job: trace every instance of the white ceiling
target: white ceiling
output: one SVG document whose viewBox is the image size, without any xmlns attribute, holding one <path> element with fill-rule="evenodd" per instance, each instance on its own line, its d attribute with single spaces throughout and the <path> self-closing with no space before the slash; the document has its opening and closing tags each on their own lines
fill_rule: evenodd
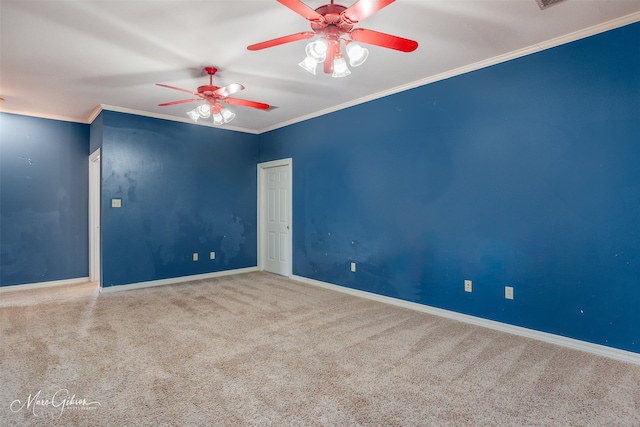
<svg viewBox="0 0 640 427">
<path fill-rule="evenodd" d="M 159 103 L 189 98 L 188 94 L 156 86 L 161 83 L 193 90 L 209 81 L 201 70 L 206 64 L 220 68 L 213 82 L 220 87 L 234 82 L 244 85 L 245 90 L 233 96 L 273 105 L 268 112 L 233 105 L 237 117 L 227 128 L 258 133 L 384 95 L 471 70 L 640 20 L 640 0 L 567 0 L 541 11 L 534 0 L 398 0 L 355 26 L 396 35 L 418 41 L 419 49 L 409 54 L 371 45 L 368 61 L 346 78 L 335 79 L 320 72 L 315 77 L 296 65 L 304 56 L 305 40 L 258 51 L 247 51 L 247 45 L 310 29 L 307 21 L 275 0 L 141 0 L 135 1 L 113 0 L 0 0 L 0 96 L 6 100 L 0 106 L 1 111 L 89 123 L 100 107 L 184 121 L 190 104 L 160 107 Z M 306 4 L 314 9 L 329 2 L 325 0 L 305 0 Z M 354 0 L 336 1 L 349 7 Z"/>
</svg>

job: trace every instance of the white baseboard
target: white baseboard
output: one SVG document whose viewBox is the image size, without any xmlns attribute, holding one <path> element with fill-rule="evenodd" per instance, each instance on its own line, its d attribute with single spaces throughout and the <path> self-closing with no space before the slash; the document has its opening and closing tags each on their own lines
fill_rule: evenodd
<svg viewBox="0 0 640 427">
<path fill-rule="evenodd" d="M 89 282 L 89 277 L 83 277 L 81 278 L 67 279 L 55 281 L 44 282 L 25 284 L 4 286 L 0 287 L 0 293 L 7 292 L 25 290 L 43 288 L 60 286 L 76 284 L 87 283 Z"/>
<path fill-rule="evenodd" d="M 491 329 L 537 340 L 618 360 L 640 365 L 640 354 L 553 334 L 468 315 L 425 305 L 345 287 L 294 275 L 290 279 L 304 283 L 376 301 L 422 312 Z"/>
<path fill-rule="evenodd" d="M 141 282 L 130 284 L 105 287 L 100 288 L 100 293 L 108 293 L 122 291 L 145 288 L 165 285 L 182 283 L 197 280 L 201 280 L 238 274 L 257 271 L 257 266 L 255 267 L 251 267 L 229 270 L 180 277 L 157 280 L 155 281 Z"/>
</svg>

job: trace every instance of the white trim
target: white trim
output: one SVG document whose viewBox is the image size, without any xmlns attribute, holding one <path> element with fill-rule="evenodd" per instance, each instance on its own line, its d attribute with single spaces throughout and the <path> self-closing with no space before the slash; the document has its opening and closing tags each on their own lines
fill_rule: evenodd
<svg viewBox="0 0 640 427">
<path fill-rule="evenodd" d="M 399 93 L 418 87 L 474 71 L 518 58 L 585 38 L 594 35 L 640 21 L 640 11 L 632 14 L 603 23 L 527 47 L 461 67 L 392 88 L 325 109 L 321 110 L 261 129 L 256 133 L 260 134 L 341 110 L 391 95 Z"/>
<path fill-rule="evenodd" d="M 98 105 L 93 111 L 88 118 L 87 121 L 88 124 L 92 124 L 93 122 L 98 116 L 102 111 L 102 106 L 100 105 Z"/>
<path fill-rule="evenodd" d="M 257 270 L 257 266 L 237 269 L 229 270 L 179 277 L 166 279 L 122 285 L 118 285 L 100 288 L 100 293 L 108 293 L 152 287 L 188 282 L 198 280 L 203 280 L 220 277 L 258 271 Z"/>
<path fill-rule="evenodd" d="M 89 205 L 88 209 L 89 213 L 89 276 L 91 281 L 100 282 L 101 276 L 101 175 L 101 149 L 97 148 L 89 157 Z"/>
<path fill-rule="evenodd" d="M 636 353 L 557 335 L 486 319 L 429 306 L 363 291 L 332 284 L 312 279 L 294 275 L 292 279 L 303 283 L 320 287 L 375 301 L 422 312 L 470 324 L 545 342 L 576 350 L 582 351 L 613 359 L 640 365 L 640 353 Z"/>
<path fill-rule="evenodd" d="M 66 279 L 54 281 L 24 284 L 4 286 L 0 287 L 0 293 L 7 292 L 26 290 L 44 288 L 86 283 L 89 283 L 89 277 L 81 277 L 83 278 Z"/>
<path fill-rule="evenodd" d="M 257 166 L 257 224 L 257 241 L 258 271 L 264 271 L 264 256 L 267 248 L 263 246 L 263 242 L 261 238 L 261 232 L 265 227 L 266 202 L 262 197 L 263 191 L 265 187 L 266 183 L 265 177 L 266 169 L 275 167 L 288 166 L 288 171 L 289 181 L 288 185 L 289 189 L 289 199 L 288 201 L 290 226 L 288 236 L 288 251 L 289 267 L 286 277 L 292 278 L 292 252 L 293 216 L 292 218 L 293 210 L 293 173 L 292 168 L 293 158 L 287 158 L 260 163 Z"/>
</svg>

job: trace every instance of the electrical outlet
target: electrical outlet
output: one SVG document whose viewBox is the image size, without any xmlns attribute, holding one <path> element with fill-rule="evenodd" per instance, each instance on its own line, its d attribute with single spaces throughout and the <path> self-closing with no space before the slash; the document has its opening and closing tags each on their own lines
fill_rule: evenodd
<svg viewBox="0 0 640 427">
<path fill-rule="evenodd" d="M 213 252 L 210 252 L 210 258 L 211 260 L 215 259 L 215 252 L 211 251 Z"/>
<path fill-rule="evenodd" d="M 472 292 L 472 281 L 470 280 L 464 280 L 464 288 L 465 292 Z"/>
<path fill-rule="evenodd" d="M 198 261 L 198 253 L 193 253 L 193 261 Z"/>
<path fill-rule="evenodd" d="M 508 299 L 513 300 L 514 298 L 514 291 L 513 287 L 506 286 L 505 289 L 505 298 Z"/>
<path fill-rule="evenodd" d="M 351 263 L 351 272 L 356 272 L 356 263 L 352 262 Z"/>
</svg>

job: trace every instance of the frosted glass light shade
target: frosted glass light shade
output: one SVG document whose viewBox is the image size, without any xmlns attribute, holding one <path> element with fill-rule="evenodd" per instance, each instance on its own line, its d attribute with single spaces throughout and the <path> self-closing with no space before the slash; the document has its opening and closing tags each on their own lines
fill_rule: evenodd
<svg viewBox="0 0 640 427">
<path fill-rule="evenodd" d="M 197 107 L 197 112 L 201 118 L 207 118 L 209 117 L 211 113 L 211 109 L 209 105 L 207 104 L 203 104 Z"/>
<path fill-rule="evenodd" d="M 318 62 L 316 61 L 312 58 L 308 56 L 306 56 L 304 60 L 298 64 L 302 68 L 310 73 L 315 75 Z"/>
<path fill-rule="evenodd" d="M 220 113 L 222 116 L 224 123 L 228 123 L 229 122 L 235 118 L 236 114 L 226 108 L 223 108 Z"/>
<path fill-rule="evenodd" d="M 364 48 L 359 44 L 355 42 L 347 43 L 346 48 L 347 54 L 349 58 L 349 64 L 354 67 L 361 65 L 365 62 L 367 58 L 369 53 L 368 49 Z"/>
<path fill-rule="evenodd" d="M 336 78 L 343 77 L 347 76 L 351 74 L 350 70 L 349 70 L 345 60 L 343 57 L 336 57 L 334 60 L 332 77 Z"/>
<path fill-rule="evenodd" d="M 197 107 L 192 110 L 188 111 L 187 114 L 194 122 L 197 122 L 200 117 L 200 116 L 197 110 L 198 110 L 198 107 Z"/>
<path fill-rule="evenodd" d="M 213 124 L 219 126 L 223 124 L 224 124 L 224 120 L 222 114 L 218 113 L 214 113 L 213 116 Z"/>
<path fill-rule="evenodd" d="M 318 40 L 308 43 L 305 48 L 305 52 L 307 56 L 313 59 L 317 62 L 321 62 L 325 60 L 328 44 L 326 40 L 323 38 Z"/>
</svg>

